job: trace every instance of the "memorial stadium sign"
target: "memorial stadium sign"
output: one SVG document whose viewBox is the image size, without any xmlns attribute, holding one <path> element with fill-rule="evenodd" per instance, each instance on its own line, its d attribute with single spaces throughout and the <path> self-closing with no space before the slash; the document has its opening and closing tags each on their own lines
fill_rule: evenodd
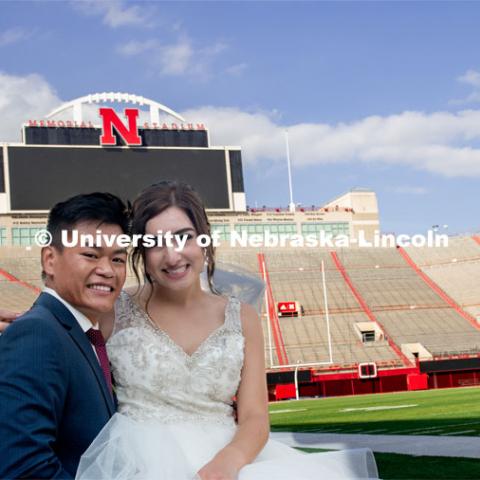
<svg viewBox="0 0 480 480">
<path fill-rule="evenodd" d="M 3 144 L 0 150 L 0 213 L 46 212 L 56 203 L 81 192 L 109 191 L 125 199 L 132 199 L 149 184 L 165 179 L 175 179 L 192 185 L 201 195 L 210 211 L 246 211 L 246 204 L 243 179 L 241 148 L 233 146 L 210 146 L 209 132 L 203 123 L 194 123 L 165 106 L 140 96 L 123 93 L 101 93 L 90 95 L 65 103 L 41 119 L 33 118 L 23 124 L 21 142 Z"/>
<path fill-rule="evenodd" d="M 65 121 L 61 120 L 37 120 L 29 119 L 26 125 L 30 127 L 41 127 L 64 128 L 97 128 L 91 121 L 84 121 L 80 122 L 68 120 Z M 168 130 L 184 130 L 188 131 L 195 130 L 203 131 L 206 130 L 206 126 L 202 123 L 177 123 L 173 122 L 169 123 L 164 122 L 160 124 L 145 122 L 138 127 L 145 129 Z"/>
<path fill-rule="evenodd" d="M 88 129 L 99 130 L 99 144 L 103 146 L 113 146 L 121 144 L 128 146 L 140 146 L 145 145 L 144 139 L 145 135 L 141 134 L 141 130 L 183 131 L 207 131 L 204 123 L 187 123 L 182 116 L 165 106 L 151 100 L 131 94 L 111 92 L 87 95 L 66 103 L 53 111 L 43 120 L 35 120 L 31 119 L 24 125 L 25 131 L 24 137 L 28 142 L 28 137 L 32 137 L 31 132 L 27 132 L 27 129 L 35 128 L 50 129 Z M 126 108 L 123 113 L 122 119 L 113 108 L 98 108 L 98 114 L 102 125 L 94 125 L 91 120 L 83 120 L 82 105 L 105 102 L 116 103 L 131 103 L 149 106 L 150 121 L 146 121 L 139 125 L 138 121 L 141 111 L 137 108 Z M 73 109 L 73 120 L 56 120 L 52 118 L 69 109 Z M 160 120 L 160 112 L 165 116 L 173 117 L 181 122 L 168 122 Z"/>
</svg>

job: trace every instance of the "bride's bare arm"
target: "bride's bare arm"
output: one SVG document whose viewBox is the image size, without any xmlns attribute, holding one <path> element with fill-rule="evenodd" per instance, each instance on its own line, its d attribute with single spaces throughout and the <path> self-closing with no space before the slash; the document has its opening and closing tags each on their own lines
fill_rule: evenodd
<svg viewBox="0 0 480 480">
<path fill-rule="evenodd" d="M 263 448 L 268 438 L 269 432 L 268 398 L 265 373 L 263 333 L 260 320 L 255 310 L 250 305 L 242 305 L 242 322 L 245 341 L 245 355 L 241 381 L 237 396 L 238 418 L 238 429 L 232 441 L 225 447 L 207 464 L 197 473 L 202 480 L 217 479 L 236 479 L 239 470 L 245 465 L 252 462 Z"/>
</svg>

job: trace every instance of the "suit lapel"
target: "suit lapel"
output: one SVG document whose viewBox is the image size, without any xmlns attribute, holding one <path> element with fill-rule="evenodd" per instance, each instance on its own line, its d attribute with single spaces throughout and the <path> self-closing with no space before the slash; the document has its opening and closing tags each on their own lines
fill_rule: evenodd
<svg viewBox="0 0 480 480">
<path fill-rule="evenodd" d="M 104 375 L 97 358 L 92 348 L 92 346 L 86 335 L 78 324 L 68 332 L 72 338 L 84 355 L 91 367 L 100 386 L 110 414 L 113 415 L 115 409 L 112 396 L 107 386 Z"/>
<path fill-rule="evenodd" d="M 72 339 L 84 356 L 91 368 L 99 385 L 108 410 L 111 416 L 115 413 L 115 406 L 114 401 L 106 383 L 103 372 L 90 342 L 73 315 L 63 304 L 51 295 L 47 293 L 42 293 L 35 303 L 48 309 L 65 328 Z"/>
</svg>

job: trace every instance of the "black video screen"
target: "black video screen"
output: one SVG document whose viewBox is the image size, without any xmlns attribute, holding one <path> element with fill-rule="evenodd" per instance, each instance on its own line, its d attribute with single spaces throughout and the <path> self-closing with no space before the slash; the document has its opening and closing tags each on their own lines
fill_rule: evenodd
<svg viewBox="0 0 480 480">
<path fill-rule="evenodd" d="M 11 210 L 48 210 L 56 203 L 77 194 L 98 191 L 106 191 L 117 195 L 126 200 L 133 200 L 142 189 L 153 183 L 164 180 L 174 180 L 187 182 L 196 189 L 209 209 L 230 209 L 225 150 L 186 149 L 111 148 L 91 147 L 80 148 L 70 147 L 41 147 L 9 146 L 8 153 L 11 206 Z"/>
<path fill-rule="evenodd" d="M 4 162 L 3 153 L 3 149 L 0 145 L 0 193 L 4 193 L 5 191 L 4 172 Z"/>
</svg>

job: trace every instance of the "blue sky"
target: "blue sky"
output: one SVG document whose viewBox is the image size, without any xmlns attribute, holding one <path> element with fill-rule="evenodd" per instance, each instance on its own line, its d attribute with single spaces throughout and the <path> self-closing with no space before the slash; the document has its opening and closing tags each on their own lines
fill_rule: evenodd
<svg viewBox="0 0 480 480">
<path fill-rule="evenodd" d="M 287 205 L 288 197 L 283 131 L 289 129 L 295 201 L 306 205 L 321 204 L 355 186 L 370 187 L 378 194 L 382 229 L 399 233 L 423 233 L 433 224 L 447 225 L 450 233 L 480 231 L 476 206 L 480 173 L 480 53 L 480 3 L 474 2 L 177 2 L 0 2 L 0 141 L 18 140 L 19 125 L 28 118 L 40 118 L 60 103 L 92 92 L 125 91 L 158 101 L 194 120 L 204 121 L 209 126 L 214 144 L 242 145 L 248 204 Z"/>
</svg>

